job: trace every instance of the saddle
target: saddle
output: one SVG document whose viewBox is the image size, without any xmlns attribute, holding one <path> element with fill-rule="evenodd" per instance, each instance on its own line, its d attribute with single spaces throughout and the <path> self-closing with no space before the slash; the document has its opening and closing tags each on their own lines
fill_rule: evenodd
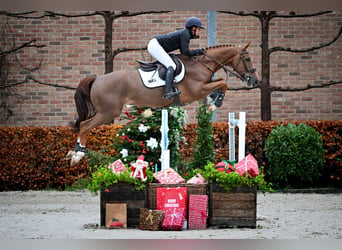
<svg viewBox="0 0 342 250">
<path fill-rule="evenodd" d="M 139 63 L 141 71 L 148 72 L 157 71 L 161 80 L 165 80 L 167 70 L 165 66 L 158 61 L 149 62 L 141 61 L 136 61 Z M 178 57 L 174 54 L 169 54 L 171 58 L 174 62 L 176 65 L 176 69 L 174 73 L 174 76 L 176 76 L 181 73 L 183 65 Z"/>
</svg>

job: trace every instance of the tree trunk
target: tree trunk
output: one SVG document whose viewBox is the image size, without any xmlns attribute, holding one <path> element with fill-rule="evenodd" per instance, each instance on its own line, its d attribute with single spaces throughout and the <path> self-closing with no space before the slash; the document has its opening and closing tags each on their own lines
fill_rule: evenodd
<svg viewBox="0 0 342 250">
<path fill-rule="evenodd" d="M 261 45 L 262 51 L 262 84 L 260 90 L 261 88 L 261 119 L 264 121 L 268 121 L 272 119 L 271 110 L 271 101 L 270 78 L 270 64 L 269 41 L 269 31 L 270 15 L 265 12 L 261 15 L 260 19 L 262 27 L 262 41 Z"/>
<path fill-rule="evenodd" d="M 111 12 L 105 12 L 105 15 L 103 15 L 105 20 L 105 44 L 104 42 L 105 50 L 105 74 L 113 71 L 113 64 L 112 45 L 112 38 L 113 30 L 112 26 L 113 24 L 113 20 Z"/>
</svg>

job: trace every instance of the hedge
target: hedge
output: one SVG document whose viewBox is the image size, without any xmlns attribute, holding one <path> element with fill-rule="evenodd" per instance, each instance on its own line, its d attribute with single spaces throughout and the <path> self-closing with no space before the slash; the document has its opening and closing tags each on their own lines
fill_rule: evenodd
<svg viewBox="0 0 342 250">
<path fill-rule="evenodd" d="M 13 190 L 36 190 L 49 188 L 62 190 L 79 179 L 90 175 L 90 169 L 86 160 L 82 160 L 77 166 L 70 167 L 65 157 L 68 151 L 74 148 L 77 137 L 68 127 L 0 127 L 1 140 L 0 159 L 0 191 Z M 273 128 L 281 124 L 285 125 L 290 122 L 295 124 L 304 123 L 312 127 L 322 135 L 325 149 L 324 160 L 324 171 L 316 187 L 342 187 L 342 152 L 341 148 L 342 134 L 342 120 L 336 121 L 270 121 L 266 122 L 260 121 L 252 121 L 247 123 L 246 134 L 246 154 L 250 153 L 257 159 L 260 166 L 265 165 L 266 170 L 268 164 L 263 150 L 267 137 Z M 104 125 L 92 131 L 88 136 L 87 148 L 94 151 L 106 150 L 106 154 L 111 155 L 118 154 L 113 147 L 109 147 L 122 125 Z M 228 124 L 222 122 L 213 124 L 213 135 L 217 162 L 228 157 Z M 193 145 L 196 138 L 196 132 L 197 124 L 188 124 L 184 130 L 186 142 L 182 142 L 180 153 L 182 159 L 185 163 L 191 161 L 193 154 Z M 238 128 L 235 133 L 238 134 Z"/>
<path fill-rule="evenodd" d="M 82 161 L 81 163 L 71 167 L 65 157 L 68 151 L 74 148 L 77 137 L 68 126 L 63 126 L 59 127 L 4 127 L 0 128 L 1 145 L 0 154 L 0 191 L 9 190 L 37 190 L 49 188 L 62 190 L 67 186 L 72 184 L 80 178 L 90 175 L 88 165 L 86 161 Z M 98 150 L 108 147 L 116 133 L 122 127 L 119 125 L 106 125 L 93 130 L 88 137 L 88 146 L 93 150 Z M 109 153 L 116 154 L 115 151 Z"/>
</svg>

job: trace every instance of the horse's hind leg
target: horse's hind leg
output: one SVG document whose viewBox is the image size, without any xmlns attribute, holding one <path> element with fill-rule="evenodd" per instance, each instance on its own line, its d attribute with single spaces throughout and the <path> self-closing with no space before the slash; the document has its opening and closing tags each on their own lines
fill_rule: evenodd
<svg viewBox="0 0 342 250">
<path fill-rule="evenodd" d="M 103 124 L 113 121 L 114 117 L 112 115 L 97 113 L 93 117 L 80 123 L 80 128 L 79 137 L 75 148 L 74 151 L 69 152 L 68 157 L 71 159 L 70 164 L 72 166 L 76 164 L 85 156 L 86 150 L 86 138 L 88 133 L 94 128 Z"/>
</svg>

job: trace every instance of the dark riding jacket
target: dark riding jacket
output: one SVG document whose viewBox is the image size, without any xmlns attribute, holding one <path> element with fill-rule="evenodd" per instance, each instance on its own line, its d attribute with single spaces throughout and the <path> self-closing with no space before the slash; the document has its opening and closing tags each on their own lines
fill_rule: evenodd
<svg viewBox="0 0 342 250">
<path fill-rule="evenodd" d="M 184 29 L 175 31 L 167 34 L 162 34 L 155 37 L 163 48 L 168 53 L 177 49 L 180 49 L 180 52 L 185 55 L 190 56 L 200 55 L 204 53 L 202 49 L 194 50 L 190 50 L 189 45 L 189 41 L 194 38 L 191 33 L 189 29 L 185 28 Z"/>
</svg>

